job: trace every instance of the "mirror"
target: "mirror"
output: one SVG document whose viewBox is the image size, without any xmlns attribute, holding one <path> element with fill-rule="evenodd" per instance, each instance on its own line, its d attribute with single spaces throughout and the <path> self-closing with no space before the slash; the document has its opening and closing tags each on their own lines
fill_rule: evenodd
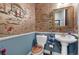
<svg viewBox="0 0 79 59">
<path fill-rule="evenodd" d="M 64 28 L 65 30 L 68 24 L 67 19 L 68 21 L 67 14 L 67 9 L 65 8 L 60 8 L 58 9 L 54 9 L 53 12 L 53 19 L 54 27 L 54 31 L 56 31 L 60 32 L 58 31 L 65 32 Z"/>
<path fill-rule="evenodd" d="M 52 31 L 58 32 L 56 31 L 61 32 L 65 32 L 74 31 L 75 26 L 74 23 L 74 8 L 71 6 L 69 6 L 67 7 L 55 9 L 50 13 L 50 17 L 52 21 L 51 24 L 52 22 Z"/>
<path fill-rule="evenodd" d="M 55 25 L 58 26 L 65 26 L 65 9 L 60 9 L 55 11 L 55 16 L 54 14 L 55 18 L 55 20 L 54 18 L 55 22 Z"/>
</svg>

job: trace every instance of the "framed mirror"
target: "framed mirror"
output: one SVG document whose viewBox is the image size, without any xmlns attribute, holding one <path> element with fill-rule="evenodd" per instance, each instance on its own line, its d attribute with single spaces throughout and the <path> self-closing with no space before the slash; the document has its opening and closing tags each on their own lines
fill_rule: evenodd
<svg viewBox="0 0 79 59">
<path fill-rule="evenodd" d="M 55 9 L 50 13 L 52 18 L 52 25 L 53 23 L 52 27 L 52 31 L 57 31 L 55 32 L 59 31 L 57 32 L 63 32 L 74 31 L 74 8 L 71 6 L 69 6 L 67 7 Z"/>
</svg>

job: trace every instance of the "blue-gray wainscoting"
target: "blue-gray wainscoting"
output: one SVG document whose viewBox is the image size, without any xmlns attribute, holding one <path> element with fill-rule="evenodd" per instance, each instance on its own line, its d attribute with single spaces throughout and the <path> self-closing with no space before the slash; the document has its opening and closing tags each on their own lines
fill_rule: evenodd
<svg viewBox="0 0 79 59">
<path fill-rule="evenodd" d="M 25 55 L 28 54 L 31 50 L 32 49 L 32 45 L 34 45 L 36 42 L 35 42 L 36 41 L 36 38 L 35 37 L 36 35 L 43 34 L 43 35 L 46 35 L 49 36 L 49 34 L 53 34 L 53 33 L 49 33 L 49 32 L 43 32 L 43 33 L 42 32 L 39 32 L 39 33 L 38 32 L 31 33 L 27 35 L 22 35 L 22 36 L 12 37 L 12 38 L 8 38 L 8 39 L 2 40 L 0 41 L 0 48 L 6 48 L 7 49 L 7 55 Z M 78 42 L 75 42 L 75 43 L 69 44 L 69 46 L 68 46 L 68 53 L 70 55 L 72 54 L 72 55 L 76 55 L 78 51 Z M 61 53 L 61 51 L 60 51 L 61 49 L 60 48 L 61 48 L 61 46 L 59 46 L 59 43 L 57 43 L 58 41 L 55 41 L 55 46 L 53 51 L 55 52 Z M 34 42 L 34 43 L 33 43 Z M 60 47 L 60 48 L 59 47 Z M 74 51 L 74 52 L 73 52 Z"/>
<path fill-rule="evenodd" d="M 30 34 L 17 37 L 12 38 L 5 40 L 0 41 L 0 48 L 6 48 L 7 50 L 7 55 L 24 55 L 28 53 L 30 50 L 31 52 L 32 47 L 32 43 L 35 38 L 35 33 Z"/>
</svg>

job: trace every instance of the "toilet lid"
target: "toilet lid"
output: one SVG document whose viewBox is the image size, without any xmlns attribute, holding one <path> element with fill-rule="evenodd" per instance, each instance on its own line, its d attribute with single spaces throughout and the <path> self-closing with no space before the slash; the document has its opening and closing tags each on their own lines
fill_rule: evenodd
<svg viewBox="0 0 79 59">
<path fill-rule="evenodd" d="M 37 46 L 32 47 L 32 53 L 36 53 L 40 52 L 43 48 L 43 47 L 39 45 L 35 45 Z"/>
</svg>

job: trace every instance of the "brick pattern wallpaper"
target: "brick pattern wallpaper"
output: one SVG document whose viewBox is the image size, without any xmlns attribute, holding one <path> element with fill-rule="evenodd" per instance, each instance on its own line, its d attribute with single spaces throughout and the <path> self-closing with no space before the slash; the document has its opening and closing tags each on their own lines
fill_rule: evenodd
<svg viewBox="0 0 79 59">
<path fill-rule="evenodd" d="M 50 20 L 49 17 L 50 12 L 54 10 L 53 9 L 57 6 L 56 5 L 54 2 L 53 4 L 47 3 L 43 4 L 45 3 L 41 4 L 40 3 L 36 4 L 35 12 L 36 12 L 35 16 L 36 14 L 36 31 L 45 32 L 47 32 L 49 29 L 48 30 L 49 26 L 49 22 L 48 21 Z"/>
<path fill-rule="evenodd" d="M 15 17 L 12 14 L 10 15 L 9 12 L 11 10 L 11 4 L 9 4 L 8 3 L 3 5 L 5 5 L 5 8 L 6 9 L 5 12 L 7 12 L 8 14 L 5 14 L 5 13 L 0 12 L 0 36 L 6 36 L 6 35 L 15 35 L 15 34 L 27 33 L 27 32 L 32 32 L 32 31 L 35 31 L 35 4 L 32 4 L 32 3 L 26 3 L 26 4 L 22 4 L 21 2 L 20 4 L 17 5 L 20 5 L 17 7 L 22 8 L 25 12 L 24 13 L 26 12 L 26 13 L 23 18 Z M 3 11 L 4 9 L 1 9 L 3 7 L 1 6 L 2 4 L 0 6 L 0 11 Z M 17 11 L 17 16 L 19 16 L 19 13 L 18 13 L 19 11 Z M 9 21 L 6 21 L 9 20 Z M 8 19 L 8 18 L 10 18 Z M 20 7 L 19 6 L 20 6 Z M 14 8 L 14 7 L 13 7 Z M 14 11 L 14 10 L 13 11 Z M 8 12 L 7 11 L 8 11 Z M 13 13 L 14 14 L 14 13 Z M 22 13 L 21 13 L 22 14 Z M 17 18 L 17 19 L 16 19 Z"/>
</svg>

